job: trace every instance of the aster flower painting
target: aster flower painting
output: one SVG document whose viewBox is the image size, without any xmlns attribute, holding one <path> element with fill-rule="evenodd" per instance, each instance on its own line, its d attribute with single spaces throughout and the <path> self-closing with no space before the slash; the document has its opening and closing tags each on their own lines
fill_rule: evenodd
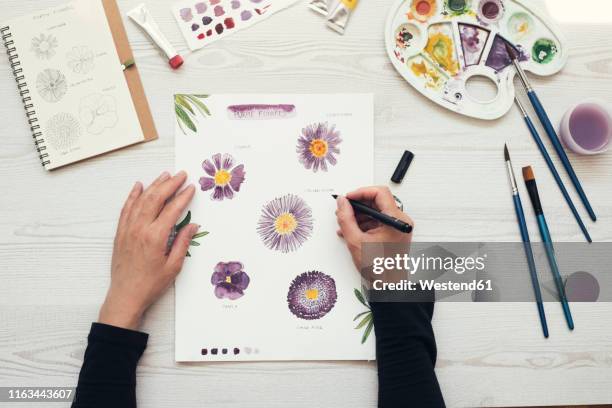
<svg viewBox="0 0 612 408">
<path fill-rule="evenodd" d="M 202 191 L 213 190 L 211 196 L 211 200 L 221 201 L 225 199 L 232 199 L 235 193 L 240 191 L 241 186 L 245 179 L 244 164 L 235 165 L 234 159 L 231 154 L 226 154 L 217 153 L 212 156 L 212 160 L 204 160 L 202 166 L 207 175 L 199 179 L 199 183 Z"/>
<path fill-rule="evenodd" d="M 286 253 L 297 250 L 301 245 L 309 239 L 312 233 L 313 227 L 312 211 L 303 199 L 295 195 L 290 194 L 277 198 L 268 203 L 263 207 L 262 214 L 257 227 L 257 231 L 265 245 L 270 249 Z"/>
<path fill-rule="evenodd" d="M 336 284 L 333 278 L 319 271 L 308 271 L 297 276 L 292 282 L 289 289 L 287 297 L 288 306 L 291 313 L 301 319 L 310 320 L 315 320 L 320 319 L 330 312 L 335 305 L 337 298 Z"/>
<path fill-rule="evenodd" d="M 335 125 L 329 125 L 326 123 L 314 123 L 302 129 L 302 133 L 298 140 L 296 151 L 297 151 L 299 161 L 303 164 L 306 169 L 311 170 L 316 173 L 320 169 L 327 172 L 329 164 L 333 166 L 337 164 L 336 156 L 340 153 L 338 146 L 342 141 L 339 131 L 335 129 Z"/>
<path fill-rule="evenodd" d="M 244 295 L 244 291 L 248 288 L 250 282 L 250 278 L 244 270 L 244 265 L 240 262 L 233 261 L 231 262 L 220 262 L 216 265 L 213 273 L 211 277 L 211 282 L 215 287 L 214 291 L 215 295 L 218 299 L 225 299 L 236 300 Z"/>
</svg>

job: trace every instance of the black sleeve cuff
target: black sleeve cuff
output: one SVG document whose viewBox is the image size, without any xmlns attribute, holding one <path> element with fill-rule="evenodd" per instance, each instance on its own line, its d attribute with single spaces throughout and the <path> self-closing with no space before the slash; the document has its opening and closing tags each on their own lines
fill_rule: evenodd
<svg viewBox="0 0 612 408">
<path fill-rule="evenodd" d="M 101 342 L 145 350 L 147 344 L 149 335 L 146 333 L 127 329 L 113 326 L 101 323 L 97 323 L 93 322 L 91 328 L 88 338 L 89 342 Z"/>
</svg>

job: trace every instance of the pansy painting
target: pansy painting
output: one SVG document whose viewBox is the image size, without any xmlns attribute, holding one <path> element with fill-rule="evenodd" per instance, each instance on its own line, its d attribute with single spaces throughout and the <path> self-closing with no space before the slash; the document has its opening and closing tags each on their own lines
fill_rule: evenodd
<svg viewBox="0 0 612 408">
<path fill-rule="evenodd" d="M 312 234 L 313 226 L 312 212 L 310 208 L 303 199 L 295 195 L 289 194 L 281 197 L 276 198 L 268 203 L 263 207 L 262 214 L 257 227 L 257 231 L 264 243 L 268 248 L 286 253 L 297 250 Z"/>
<path fill-rule="evenodd" d="M 302 133 L 298 140 L 296 151 L 297 151 L 299 161 L 303 164 L 305 168 L 317 172 L 320 168 L 323 172 L 328 170 L 328 164 L 333 166 L 337 164 L 336 156 L 340 153 L 338 146 L 342 141 L 339 131 L 335 129 L 335 125 L 329 125 L 326 123 L 314 123 L 302 129 Z"/>
<path fill-rule="evenodd" d="M 220 262 L 216 265 L 213 273 L 211 277 L 211 283 L 215 286 L 214 293 L 218 299 L 225 299 L 236 300 L 244 295 L 244 291 L 248 288 L 250 282 L 250 278 L 244 270 L 244 265 L 240 262 L 231 261 L 233 262 Z"/>
<path fill-rule="evenodd" d="M 297 276 L 292 282 L 288 291 L 287 300 L 289 309 L 293 314 L 299 318 L 307 320 L 315 320 L 323 317 L 332 310 L 335 305 L 337 298 L 336 284 L 333 278 L 319 271 L 308 271 Z"/>
<path fill-rule="evenodd" d="M 199 182 L 202 191 L 213 190 L 211 196 L 213 200 L 221 201 L 225 199 L 232 199 L 235 193 L 240 191 L 241 186 L 245 179 L 244 164 L 235 165 L 234 158 L 229 154 L 224 154 L 218 153 L 212 156 L 212 160 L 205 160 L 202 165 L 204 170 L 208 176 L 200 177 Z"/>
</svg>

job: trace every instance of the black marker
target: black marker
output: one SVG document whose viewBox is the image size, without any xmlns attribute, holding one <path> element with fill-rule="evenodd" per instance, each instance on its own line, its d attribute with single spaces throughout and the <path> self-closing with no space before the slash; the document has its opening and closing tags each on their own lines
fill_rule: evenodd
<svg viewBox="0 0 612 408">
<path fill-rule="evenodd" d="M 384 224 L 394 228 L 402 232 L 407 233 L 411 233 L 413 229 L 412 226 L 394 217 L 385 214 L 360 202 L 354 200 L 348 199 L 349 202 L 355 211 L 369 216 L 378 221 Z M 339 195 L 332 195 L 333 199 L 337 199 Z"/>
</svg>

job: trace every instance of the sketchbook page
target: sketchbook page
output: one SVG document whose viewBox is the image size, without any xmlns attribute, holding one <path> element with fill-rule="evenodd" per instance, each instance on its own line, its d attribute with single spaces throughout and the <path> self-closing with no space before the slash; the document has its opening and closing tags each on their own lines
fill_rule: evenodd
<svg viewBox="0 0 612 408">
<path fill-rule="evenodd" d="M 10 21 L 9 25 L 33 103 L 43 136 L 45 146 L 51 162 L 47 169 L 51 169 L 141 141 L 144 137 L 121 66 L 101 1 L 80 0 L 68 4 Z"/>
<path fill-rule="evenodd" d="M 233 33 L 241 29 L 246 28 L 266 19 L 277 12 L 289 7 L 300 0 L 184 0 L 173 5 L 172 12 L 188 45 L 191 50 L 197 50 L 215 41 Z"/>
<path fill-rule="evenodd" d="M 181 114 L 177 118 L 175 142 L 176 167 L 187 171 L 197 190 L 191 206 L 191 221 L 210 233 L 196 239 L 176 284 L 176 339 L 175 356 L 177 361 L 319 360 L 374 360 L 373 330 L 363 345 L 361 341 L 367 325 L 355 330 L 354 318 L 367 310 L 353 292 L 361 286 L 361 279 L 342 240 L 337 235 L 336 202 L 330 195 L 344 193 L 373 182 L 373 97 L 361 94 L 331 95 L 215 95 L 205 98 L 189 95 L 176 95 L 176 102 L 189 121 Z"/>
</svg>

